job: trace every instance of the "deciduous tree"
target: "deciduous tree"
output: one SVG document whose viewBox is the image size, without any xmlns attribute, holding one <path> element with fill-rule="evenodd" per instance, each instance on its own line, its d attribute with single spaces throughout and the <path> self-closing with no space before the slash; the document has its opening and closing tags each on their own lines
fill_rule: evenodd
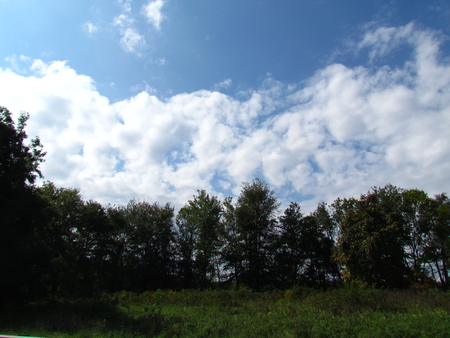
<svg viewBox="0 0 450 338">
<path fill-rule="evenodd" d="M 242 282 L 251 288 L 256 289 L 260 289 L 264 286 L 269 284 L 270 278 L 270 269 L 274 254 L 273 248 L 276 232 L 277 217 L 278 209 L 280 204 L 274 193 L 266 184 L 256 179 L 250 183 L 246 182 L 242 184 L 242 190 L 237 200 L 236 209 L 236 222 L 242 247 L 242 270 L 239 277 Z"/>
<path fill-rule="evenodd" d="M 41 292 L 41 288 L 39 275 L 40 271 L 47 262 L 48 257 L 45 248 L 41 243 L 40 231 L 42 226 L 44 203 L 37 193 L 34 184 L 37 177 L 42 177 L 39 166 L 44 160 L 45 153 L 37 136 L 28 144 L 24 143 L 27 138 L 25 128 L 29 115 L 24 113 L 19 117 L 17 125 L 13 121 L 12 114 L 5 107 L 0 107 L 0 243 L 0 269 L 2 276 L 0 280 L 0 302 L 4 301 L 29 298 L 35 296 Z"/>
</svg>

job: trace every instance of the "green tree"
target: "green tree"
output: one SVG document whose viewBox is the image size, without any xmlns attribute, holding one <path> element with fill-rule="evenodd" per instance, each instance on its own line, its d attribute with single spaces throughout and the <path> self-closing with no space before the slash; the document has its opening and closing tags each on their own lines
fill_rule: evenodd
<svg viewBox="0 0 450 338">
<path fill-rule="evenodd" d="M 242 184 L 242 190 L 238 198 L 235 211 L 237 228 L 238 228 L 241 245 L 242 255 L 242 269 L 239 278 L 244 284 L 254 289 L 260 289 L 270 283 L 271 277 L 271 269 L 273 258 L 273 245 L 276 237 L 277 213 L 280 204 L 273 191 L 264 183 L 257 178 L 250 183 L 246 182 Z"/>
<path fill-rule="evenodd" d="M 429 278 L 429 272 L 426 265 L 425 251 L 430 238 L 430 232 L 433 226 L 433 221 L 432 217 L 434 204 L 433 202 L 424 191 L 415 189 L 402 191 L 402 201 L 399 206 L 405 222 L 405 230 L 407 234 L 405 245 L 405 250 L 407 257 L 407 262 L 408 266 L 411 271 L 411 283 L 416 287 L 428 284 Z"/>
<path fill-rule="evenodd" d="M 450 266 L 450 200 L 446 194 L 442 193 L 443 194 L 436 195 L 432 202 L 431 216 L 432 220 L 431 224 L 425 244 L 424 253 L 424 260 L 429 265 L 431 275 L 435 278 L 435 274 L 437 273 L 440 284 L 444 290 L 448 290 L 450 286 L 450 282 L 448 270 Z"/>
<path fill-rule="evenodd" d="M 390 287 L 401 288 L 409 285 L 410 271 L 406 263 L 407 255 L 404 248 L 407 237 L 405 221 L 399 209 L 401 202 L 401 191 L 396 187 L 389 185 L 383 188 L 374 188 L 371 192 L 361 196 L 359 200 L 351 199 L 338 200 L 333 204 L 336 212 L 335 218 L 339 221 L 340 228 L 336 256 L 337 261 L 345 268 L 344 275 L 344 280 L 363 286 Z"/>
<path fill-rule="evenodd" d="M 39 167 L 44 160 L 45 153 L 38 137 L 31 140 L 30 145 L 26 145 L 24 142 L 27 137 L 25 130 L 26 123 L 29 117 L 28 113 L 22 113 L 18 120 L 17 128 L 11 114 L 5 107 L 0 107 L 0 184 L 1 198 L 5 199 L 10 198 L 14 198 L 25 190 L 32 188 L 37 177 L 43 178 Z"/>
<path fill-rule="evenodd" d="M 243 256 L 241 238 L 239 230 L 237 226 L 235 207 L 232 201 L 232 197 L 226 197 L 222 203 L 223 207 L 220 231 L 220 236 L 222 244 L 221 251 L 221 263 L 223 263 L 223 272 L 226 277 L 226 282 L 235 282 L 239 287 L 240 277 L 243 271 L 242 265 L 243 261 Z"/>
<path fill-rule="evenodd" d="M 51 270 L 46 277 L 47 283 L 53 295 L 68 296 L 90 295 L 101 290 L 117 291 L 114 287 L 118 280 L 112 278 L 118 274 L 114 274 L 117 262 L 116 258 L 118 249 L 118 230 L 110 219 L 107 210 L 97 202 L 92 201 L 84 202 L 78 189 L 64 188 L 57 188 L 52 182 L 46 182 L 39 190 L 41 196 L 47 203 L 46 215 L 48 221 L 44 228 L 46 242 L 51 252 Z"/>
<path fill-rule="evenodd" d="M 168 203 L 162 206 L 157 203 L 152 204 L 145 202 L 138 202 L 132 199 L 128 204 L 125 210 L 126 229 L 125 232 L 125 252 L 124 263 L 127 271 L 126 288 L 136 291 L 142 291 L 160 288 L 166 288 L 171 286 L 173 277 L 175 257 L 175 231 L 173 222 L 174 210 L 172 206 Z"/>
<path fill-rule="evenodd" d="M 278 286 L 282 288 L 288 288 L 298 283 L 301 278 L 302 271 L 305 259 L 303 253 L 301 233 L 303 215 L 301 211 L 300 205 L 292 201 L 289 206 L 280 217 L 279 222 L 279 237 L 277 245 L 277 252 L 275 262 L 276 278 L 278 281 Z"/>
<path fill-rule="evenodd" d="M 80 224 L 77 230 L 77 244 L 83 263 L 80 267 L 81 271 L 84 271 L 84 292 L 89 294 L 96 293 L 106 290 L 111 290 L 112 286 L 111 284 L 112 270 L 117 267 L 112 265 L 113 261 L 112 259 L 116 250 L 116 230 L 108 217 L 107 211 L 100 203 L 93 201 L 84 202 L 81 215 Z"/>
<path fill-rule="evenodd" d="M 85 252 L 78 247 L 79 237 L 78 229 L 80 226 L 84 203 L 78 189 L 58 188 L 51 182 L 46 182 L 43 186 L 39 188 L 39 193 L 46 202 L 46 207 L 47 221 L 44 228 L 44 233 L 46 240 L 51 252 L 51 269 L 45 277 L 45 280 L 50 292 L 54 295 L 73 295 L 83 279 L 83 275 L 80 270 L 79 261 L 85 256 Z"/>
<path fill-rule="evenodd" d="M 297 203 L 292 202 L 280 218 L 279 223 L 279 230 L 280 234 L 278 242 L 277 258 L 275 264 L 277 271 L 277 277 L 281 282 L 280 287 L 285 288 L 298 284 L 302 284 L 313 287 L 325 287 L 337 277 L 338 273 L 338 269 L 336 264 L 332 258 L 332 252 L 334 244 L 334 240 L 328 236 L 332 234 L 330 227 L 331 220 L 325 209 L 323 210 L 324 205 L 320 204 L 317 210 L 311 215 L 307 216 L 303 216 Z"/>
<path fill-rule="evenodd" d="M 29 115 L 24 113 L 19 118 L 16 126 L 8 109 L 0 106 L 0 211 L 1 215 L 0 230 L 0 270 L 2 274 L 0 281 L 0 302 L 4 302 L 35 297 L 42 292 L 42 286 L 40 282 L 40 274 L 48 262 L 48 253 L 40 235 L 42 222 L 45 216 L 42 212 L 45 203 L 36 192 L 34 184 L 37 177 L 42 177 L 39 166 L 44 160 L 45 153 L 38 137 L 31 140 L 30 144 L 24 144 L 27 137 L 25 128 Z"/>
<path fill-rule="evenodd" d="M 218 277 L 219 261 L 218 263 L 220 242 L 219 237 L 221 221 L 222 206 L 220 201 L 217 197 L 208 195 L 204 190 L 200 190 L 193 200 L 189 200 L 179 212 L 177 216 L 176 221 L 179 231 L 179 240 L 180 250 L 182 257 L 182 270 L 188 285 L 190 285 L 189 280 L 197 275 L 200 286 L 204 287 L 208 285 Z"/>
</svg>

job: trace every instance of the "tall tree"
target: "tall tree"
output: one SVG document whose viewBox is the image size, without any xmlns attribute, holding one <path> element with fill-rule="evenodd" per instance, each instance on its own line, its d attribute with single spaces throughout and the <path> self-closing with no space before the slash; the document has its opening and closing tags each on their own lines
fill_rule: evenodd
<svg viewBox="0 0 450 338">
<path fill-rule="evenodd" d="M 126 210 L 126 220 L 127 224 L 126 235 L 126 253 L 125 262 L 128 271 L 127 288 L 136 291 L 143 291 L 151 289 L 164 288 L 170 287 L 173 283 L 173 279 L 175 255 L 175 231 L 173 222 L 174 210 L 172 206 L 168 203 L 162 206 L 157 203 L 152 204 L 145 202 L 138 202 L 132 199 L 128 204 Z"/>
<path fill-rule="evenodd" d="M 80 193 L 78 189 L 63 188 L 57 188 L 52 182 L 46 182 L 43 186 L 39 188 L 39 193 L 46 202 L 47 223 L 45 224 L 44 231 L 47 243 L 51 251 L 51 271 L 47 274 L 45 279 L 53 295 L 74 295 L 85 279 L 80 269 L 79 264 L 86 255 L 85 251 L 78 245 L 80 241 L 78 229 L 80 227 L 84 204 Z"/>
<path fill-rule="evenodd" d="M 433 202 L 424 191 L 414 189 L 402 191 L 402 201 L 399 207 L 403 216 L 405 224 L 405 229 L 407 237 L 405 243 L 405 249 L 408 267 L 411 271 L 411 281 L 417 288 L 421 285 L 425 285 L 429 279 L 429 273 L 426 265 L 425 252 L 427 244 L 430 239 L 430 232 L 432 229 Z"/>
<path fill-rule="evenodd" d="M 264 183 L 257 178 L 250 183 L 246 182 L 242 184 L 242 190 L 237 200 L 236 209 L 236 222 L 242 244 L 242 271 L 239 277 L 242 282 L 251 288 L 260 289 L 270 283 L 270 268 L 273 257 L 273 245 L 276 233 L 277 215 L 278 209 L 280 204 L 273 191 Z"/>
<path fill-rule="evenodd" d="M 340 220 L 340 228 L 336 256 L 339 263 L 345 268 L 344 275 L 344 280 L 363 286 L 390 287 L 405 287 L 409 285 L 410 271 L 406 263 L 407 255 L 404 248 L 407 237 L 404 219 L 399 209 L 401 202 L 401 193 L 399 188 L 389 185 L 382 188 L 374 188 L 371 192 L 361 196 L 359 200 L 351 199 L 337 200 L 334 204 L 336 219 Z"/>
<path fill-rule="evenodd" d="M 176 219 L 179 230 L 179 239 L 180 251 L 182 254 L 182 266 L 186 281 L 190 284 L 188 280 L 197 275 L 200 286 L 204 287 L 208 285 L 217 277 L 218 271 L 218 250 L 220 246 L 219 236 L 220 230 L 219 231 L 222 208 L 221 202 L 217 197 L 208 195 L 204 190 L 200 190 L 193 200 L 189 200 L 179 212 Z M 194 271 L 189 271 L 189 269 L 194 269 Z"/>
<path fill-rule="evenodd" d="M 223 272 L 226 277 L 226 282 L 233 282 L 238 285 L 240 281 L 239 276 L 241 276 L 243 269 L 242 270 L 243 257 L 241 237 L 238 227 L 237 227 L 235 207 L 232 200 L 232 197 L 226 197 L 223 202 L 223 208 L 220 231 L 221 229 L 220 235 L 222 244 L 221 251 L 221 261 L 223 264 Z"/>
<path fill-rule="evenodd" d="M 332 260 L 332 252 L 334 243 L 333 239 L 329 237 L 332 233 L 329 226 L 331 221 L 327 214 L 326 210 L 323 210 L 324 205 L 320 204 L 317 210 L 311 215 L 307 216 L 303 216 L 297 203 L 292 202 L 280 218 L 279 223 L 279 228 L 280 234 L 278 242 L 276 259 L 277 279 L 281 282 L 280 287 L 286 288 L 297 284 L 301 284 L 313 287 L 326 287 L 338 274 L 337 264 Z"/>
<path fill-rule="evenodd" d="M 450 270 L 450 200 L 446 194 L 443 193 L 435 196 L 432 202 L 432 207 L 431 216 L 432 220 L 424 250 L 424 259 L 431 268 L 431 273 L 435 278 L 435 273 L 438 275 L 440 284 L 444 290 L 448 290 L 450 287 L 449 268 Z"/>
<path fill-rule="evenodd" d="M 303 252 L 301 231 L 303 223 L 303 215 L 301 211 L 300 205 L 292 201 L 289 206 L 279 218 L 279 229 L 280 233 L 277 245 L 277 252 L 275 262 L 276 275 L 275 278 L 278 282 L 278 286 L 282 288 L 289 288 L 296 284 L 300 281 L 305 258 Z"/>
<path fill-rule="evenodd" d="M 1 216 L 0 229 L 0 270 L 2 274 L 0 281 L 0 302 L 33 297 L 39 293 L 41 288 L 39 275 L 41 270 L 48 260 L 47 253 L 41 242 L 40 232 L 42 224 L 44 203 L 37 193 L 34 184 L 37 177 L 42 177 L 39 166 L 44 160 L 45 153 L 38 137 L 31 140 L 30 144 L 24 144 L 27 137 L 25 128 L 29 115 L 24 113 L 19 118 L 16 126 L 8 109 L 0 106 L 0 212 Z"/>
<path fill-rule="evenodd" d="M 114 258 L 116 254 L 118 244 L 117 242 L 118 232 L 115 224 L 111 221 L 105 208 L 97 202 L 92 201 L 84 202 L 78 189 L 66 188 L 57 188 L 52 182 L 48 182 L 39 188 L 39 193 L 47 203 L 46 213 L 47 217 L 47 222 L 44 228 L 44 235 L 48 246 L 51 252 L 51 270 L 45 278 L 53 295 L 72 296 L 90 295 L 95 292 L 103 290 L 118 291 L 113 287 L 118 281 L 112 278 L 116 268 Z"/>
</svg>

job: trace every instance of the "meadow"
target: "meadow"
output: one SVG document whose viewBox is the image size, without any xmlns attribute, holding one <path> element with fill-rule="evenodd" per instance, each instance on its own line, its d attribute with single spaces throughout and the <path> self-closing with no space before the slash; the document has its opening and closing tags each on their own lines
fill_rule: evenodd
<svg viewBox="0 0 450 338">
<path fill-rule="evenodd" d="M 140 293 L 123 292 L 103 295 L 94 299 L 56 299 L 5 308 L 0 315 L 0 334 L 46 337 L 223 337 L 404 337 L 448 337 L 450 333 L 450 294 L 434 290 L 414 290 L 404 291 L 349 288 L 341 288 L 324 291 L 298 287 L 284 291 L 253 292 L 247 289 L 233 290 L 184 290 L 180 291 L 164 290 Z"/>
</svg>

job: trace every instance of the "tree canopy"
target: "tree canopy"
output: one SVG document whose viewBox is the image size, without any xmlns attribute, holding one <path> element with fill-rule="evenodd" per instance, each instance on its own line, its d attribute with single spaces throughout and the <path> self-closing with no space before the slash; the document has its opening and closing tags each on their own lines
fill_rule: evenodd
<svg viewBox="0 0 450 338">
<path fill-rule="evenodd" d="M 308 215 L 303 214 L 298 203 L 292 201 L 284 211 L 280 210 L 280 202 L 268 185 L 259 179 L 244 183 L 235 203 L 230 196 L 222 200 L 201 190 L 176 213 L 170 202 L 164 205 L 131 199 L 126 206 L 105 206 L 95 201 L 84 201 L 79 189 L 58 187 L 50 181 L 36 187 L 36 179 L 42 176 L 40 169 L 45 153 L 38 137 L 26 144 L 25 125 L 29 115 L 22 113 L 16 126 L 8 109 L 0 107 L 0 211 L 2 216 L 0 226 L 0 301 L 13 302 L 48 296 L 65 296 L 76 297 L 123 290 L 140 291 L 170 288 L 248 287 L 255 290 L 270 288 L 287 288 L 297 285 L 325 288 L 331 285 L 347 283 L 363 287 L 394 288 L 424 288 L 436 286 L 445 290 L 449 288 L 450 244 L 450 201 L 445 193 L 430 198 L 425 191 L 415 189 L 405 190 L 389 184 L 381 188 L 376 187 L 357 198 L 336 199 L 330 206 L 322 202 Z"/>
</svg>

